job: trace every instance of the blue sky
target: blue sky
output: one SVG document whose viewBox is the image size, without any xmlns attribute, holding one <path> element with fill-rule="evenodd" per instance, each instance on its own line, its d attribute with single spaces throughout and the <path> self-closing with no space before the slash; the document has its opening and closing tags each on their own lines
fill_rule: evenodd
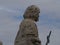
<svg viewBox="0 0 60 45">
<path fill-rule="evenodd" d="M 19 29 L 19 25 L 21 22 L 23 18 L 23 14 L 24 14 L 26 8 L 31 5 L 36 5 L 40 8 L 41 14 L 40 12 L 39 22 L 37 22 L 38 29 L 39 35 L 39 37 L 42 43 L 42 45 L 45 45 L 46 41 L 46 37 L 48 34 L 50 30 L 52 30 L 52 34 L 50 38 L 51 43 L 50 41 L 49 45 L 60 45 L 60 35 L 59 37 L 60 31 L 60 0 L 0 0 L 0 41 L 4 42 L 3 43 L 3 45 L 14 45 L 14 41 L 18 30 Z"/>
</svg>

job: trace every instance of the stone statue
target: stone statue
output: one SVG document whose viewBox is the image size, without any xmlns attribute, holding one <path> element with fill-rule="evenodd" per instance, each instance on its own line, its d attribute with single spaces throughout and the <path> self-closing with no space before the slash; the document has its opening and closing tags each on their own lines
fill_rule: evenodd
<svg viewBox="0 0 60 45">
<path fill-rule="evenodd" d="M 2 42 L 0 40 L 0 45 L 2 45 Z"/>
<path fill-rule="evenodd" d="M 15 39 L 14 45 L 41 45 L 41 41 L 39 39 L 38 35 L 38 31 L 37 27 L 35 23 L 36 22 L 39 20 L 39 16 L 40 10 L 37 6 L 33 5 L 32 5 L 28 7 L 25 12 L 23 16 L 24 18 L 24 19 L 21 23 L 19 27 L 19 30 Z"/>
</svg>

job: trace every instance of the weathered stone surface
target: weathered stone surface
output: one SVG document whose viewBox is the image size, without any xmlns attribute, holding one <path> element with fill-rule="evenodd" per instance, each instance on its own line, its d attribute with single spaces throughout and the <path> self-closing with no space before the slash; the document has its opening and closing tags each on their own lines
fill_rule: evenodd
<svg viewBox="0 0 60 45">
<path fill-rule="evenodd" d="M 15 39 L 14 45 L 41 45 L 41 41 L 39 39 L 37 26 L 36 26 L 35 22 L 37 22 L 39 17 L 39 12 L 40 12 L 38 7 L 34 5 L 30 6 L 29 6 L 25 12 L 23 16 L 24 16 L 24 19 L 21 23 L 19 27 L 19 30 Z M 31 15 L 30 16 L 30 14 L 31 14 Z"/>
</svg>

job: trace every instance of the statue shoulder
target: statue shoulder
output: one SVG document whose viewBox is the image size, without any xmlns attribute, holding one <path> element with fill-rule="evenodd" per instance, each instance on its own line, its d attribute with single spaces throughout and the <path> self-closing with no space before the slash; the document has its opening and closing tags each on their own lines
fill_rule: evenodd
<svg viewBox="0 0 60 45">
<path fill-rule="evenodd" d="M 35 22 L 31 20 L 27 19 L 24 19 L 21 23 L 20 25 L 35 25 L 36 26 Z"/>
</svg>

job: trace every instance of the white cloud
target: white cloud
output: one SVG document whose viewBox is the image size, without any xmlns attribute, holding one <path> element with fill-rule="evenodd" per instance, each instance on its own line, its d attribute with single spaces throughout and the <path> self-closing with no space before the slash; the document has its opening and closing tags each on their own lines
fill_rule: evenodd
<svg viewBox="0 0 60 45">
<path fill-rule="evenodd" d="M 8 8 L 0 6 L 0 11 L 3 11 L 1 10 L 12 13 L 16 13 L 20 11 L 18 10 L 8 9 Z"/>
<path fill-rule="evenodd" d="M 59 14 L 60 10 L 60 2 L 59 4 L 60 0 L 55 1 L 57 0 L 16 0 L 18 1 L 14 0 L 0 0 L 1 5 L 9 8 L 10 10 L 10 8 L 15 10 L 19 9 L 17 10 L 21 9 L 24 10 L 22 9 L 26 9 L 26 7 L 28 7 L 30 5 L 34 4 L 39 6 L 41 10 L 41 13 L 52 13 L 52 12 L 57 14 L 54 15 L 48 15 L 52 17 L 52 16 L 56 18 L 56 17 L 59 18 L 60 18 L 60 14 L 59 16 L 60 12 Z M 1 2 L 2 2 L 2 3 L 1 4 Z M 27 2 L 27 3 L 26 4 L 26 2 Z"/>
</svg>

